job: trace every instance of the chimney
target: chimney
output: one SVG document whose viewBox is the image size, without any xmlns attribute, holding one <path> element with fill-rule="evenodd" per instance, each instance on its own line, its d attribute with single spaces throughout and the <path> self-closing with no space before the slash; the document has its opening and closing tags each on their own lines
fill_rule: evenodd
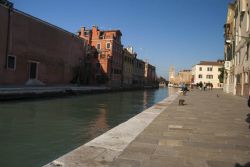
<svg viewBox="0 0 250 167">
<path fill-rule="evenodd" d="M 92 35 L 93 39 L 99 39 L 100 33 L 100 32 L 97 26 L 92 26 L 92 31 L 93 37 Z"/>
<path fill-rule="evenodd" d="M 80 32 L 82 33 L 79 35 L 84 36 L 85 27 L 81 27 Z"/>
<path fill-rule="evenodd" d="M 93 25 L 92 28 L 92 30 L 96 30 L 97 32 L 98 28 L 96 25 Z"/>
</svg>

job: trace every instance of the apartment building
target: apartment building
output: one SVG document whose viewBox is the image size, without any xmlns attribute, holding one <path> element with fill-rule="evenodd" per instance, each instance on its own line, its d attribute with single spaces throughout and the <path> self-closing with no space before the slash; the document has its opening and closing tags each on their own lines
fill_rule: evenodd
<svg viewBox="0 0 250 167">
<path fill-rule="evenodd" d="M 134 62 L 133 78 L 133 86 L 138 87 L 143 87 L 145 82 L 144 76 L 145 74 L 144 75 L 145 71 L 145 62 L 142 60 L 136 58 Z"/>
<path fill-rule="evenodd" d="M 145 85 L 151 85 L 155 84 L 156 80 L 156 68 L 152 65 L 148 63 L 150 62 L 146 61 L 145 62 L 145 70 L 144 75 L 145 81 Z"/>
<path fill-rule="evenodd" d="M 132 47 L 127 47 L 129 48 L 124 48 L 123 65 L 123 69 L 122 73 L 123 71 L 122 80 L 122 86 L 125 87 L 131 87 L 133 83 L 133 78 L 134 64 L 136 57 L 136 52 L 135 54 Z"/>
<path fill-rule="evenodd" d="M 228 85 L 224 89 L 225 92 L 231 92 L 235 95 L 243 96 L 248 97 L 249 95 L 249 89 L 250 67 L 250 62 L 249 58 L 250 50 L 249 52 L 250 19 L 249 13 L 250 9 L 249 4 L 250 6 L 250 0 L 236 0 L 233 4 L 229 4 L 226 24 L 225 25 L 225 46 L 224 44 L 225 52 L 225 81 Z"/>
<path fill-rule="evenodd" d="M 220 73 L 221 73 L 219 69 L 223 67 L 223 63 L 221 62 L 203 61 L 200 62 L 200 63 L 193 66 L 192 69 L 193 84 L 196 84 L 202 82 L 203 84 L 206 83 L 212 83 L 214 88 L 222 88 L 223 84 L 220 83 L 219 78 Z"/>
<path fill-rule="evenodd" d="M 123 46 L 121 42 L 121 38 L 122 34 L 119 30 L 99 30 L 97 26 L 93 26 L 92 29 L 87 29 L 84 27 L 81 28 L 79 32 L 79 36 L 87 41 L 88 44 L 95 47 L 97 50 L 99 54 L 98 56 L 98 60 L 100 64 L 96 64 L 96 66 L 100 66 L 101 70 L 106 77 L 109 85 L 118 87 L 121 86 L 123 62 Z"/>
</svg>

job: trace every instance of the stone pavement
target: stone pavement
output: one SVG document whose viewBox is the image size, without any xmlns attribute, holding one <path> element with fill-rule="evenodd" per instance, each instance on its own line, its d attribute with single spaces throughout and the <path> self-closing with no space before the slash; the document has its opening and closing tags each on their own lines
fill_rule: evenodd
<svg viewBox="0 0 250 167">
<path fill-rule="evenodd" d="M 250 161 L 250 130 L 246 121 L 247 115 L 250 111 L 250 108 L 247 107 L 247 99 L 223 93 L 221 90 L 205 91 L 196 90 L 188 92 L 186 97 L 181 95 L 171 104 L 141 133 L 136 137 L 114 161 L 110 166 L 133 167 L 219 167 L 235 167 L 248 166 Z M 186 106 L 178 106 L 178 99 L 185 99 Z"/>
</svg>

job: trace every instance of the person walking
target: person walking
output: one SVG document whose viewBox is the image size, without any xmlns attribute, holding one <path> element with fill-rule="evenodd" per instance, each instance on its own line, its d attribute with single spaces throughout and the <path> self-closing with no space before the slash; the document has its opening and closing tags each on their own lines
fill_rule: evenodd
<svg viewBox="0 0 250 167">
<path fill-rule="evenodd" d="M 206 89 L 206 83 L 204 82 L 203 86 L 205 86 L 203 88 L 205 92 Z"/>
<path fill-rule="evenodd" d="M 203 83 L 201 82 L 200 81 L 199 86 L 199 87 L 202 92 L 203 87 Z"/>
</svg>

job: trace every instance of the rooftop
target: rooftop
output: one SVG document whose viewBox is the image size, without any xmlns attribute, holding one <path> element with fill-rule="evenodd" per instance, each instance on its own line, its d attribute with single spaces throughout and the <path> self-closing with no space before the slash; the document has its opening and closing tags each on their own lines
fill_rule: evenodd
<svg viewBox="0 0 250 167">
<path fill-rule="evenodd" d="M 217 66 L 221 66 L 224 64 L 222 62 L 212 61 L 200 61 L 200 63 L 196 65 L 210 65 Z"/>
<path fill-rule="evenodd" d="M 187 69 L 189 70 L 185 69 L 180 71 L 181 72 L 191 72 L 192 70 Z"/>
</svg>

